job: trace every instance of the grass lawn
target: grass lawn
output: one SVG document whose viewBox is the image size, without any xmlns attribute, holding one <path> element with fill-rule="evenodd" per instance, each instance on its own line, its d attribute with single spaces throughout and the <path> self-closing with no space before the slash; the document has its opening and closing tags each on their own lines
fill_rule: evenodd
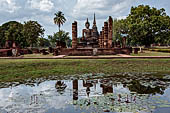
<svg viewBox="0 0 170 113">
<path fill-rule="evenodd" d="M 31 54 L 21 55 L 24 57 L 32 57 L 30 58 L 34 57 L 36 58 L 37 57 L 53 57 L 53 55 L 51 53 L 47 55 L 37 54 Z"/>
<path fill-rule="evenodd" d="M 72 59 L 67 60 L 65 59 L 61 59 L 55 60 L 57 59 L 47 60 L 32 60 L 28 59 L 10 60 L 4 60 L 0 59 L 0 82 L 5 81 L 18 81 L 23 80 L 28 78 L 32 78 L 54 76 L 61 77 L 65 75 L 85 74 L 88 73 L 101 73 L 110 74 L 126 72 L 140 72 L 138 73 L 147 72 L 154 72 L 170 74 L 170 59 L 143 59 L 112 59 L 114 60 L 108 59 L 102 60 L 90 59 L 92 60 L 84 59 L 80 59 L 82 60 L 76 59 L 72 60 Z"/>
<path fill-rule="evenodd" d="M 75 58 L 80 57 L 78 58 L 85 57 L 107 57 L 105 58 L 110 57 L 121 57 L 118 55 L 100 55 L 96 56 L 65 56 L 65 58 Z"/>
<path fill-rule="evenodd" d="M 136 54 L 132 53 L 131 56 L 170 56 L 170 53 L 160 52 L 148 51 L 144 51 L 144 53 L 142 53 Z"/>
</svg>

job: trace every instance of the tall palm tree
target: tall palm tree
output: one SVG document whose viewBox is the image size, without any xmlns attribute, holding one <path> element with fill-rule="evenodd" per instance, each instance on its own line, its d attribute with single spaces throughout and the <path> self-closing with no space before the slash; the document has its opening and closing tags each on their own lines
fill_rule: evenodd
<svg viewBox="0 0 170 113">
<path fill-rule="evenodd" d="M 60 11 L 58 11 L 58 12 L 53 15 L 55 15 L 54 20 L 54 22 L 57 26 L 58 24 L 59 30 L 60 33 L 60 29 L 61 25 L 63 25 L 65 23 L 66 19 L 64 16 L 64 14 Z"/>
</svg>

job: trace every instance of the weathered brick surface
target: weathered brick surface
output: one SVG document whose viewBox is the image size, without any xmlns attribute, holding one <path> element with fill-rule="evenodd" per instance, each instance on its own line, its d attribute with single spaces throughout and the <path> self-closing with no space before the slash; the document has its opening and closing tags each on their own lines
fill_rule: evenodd
<svg viewBox="0 0 170 113">
<path fill-rule="evenodd" d="M 12 49 L 0 49 L 0 57 L 5 57 L 12 56 Z"/>
<path fill-rule="evenodd" d="M 109 16 L 109 20 L 108 33 L 108 48 L 112 48 L 113 46 L 112 47 L 113 34 L 113 20 L 111 16 Z"/>
<path fill-rule="evenodd" d="M 72 48 L 75 48 L 73 49 L 77 48 L 77 24 L 76 20 L 73 24 L 72 22 Z"/>
<path fill-rule="evenodd" d="M 104 48 L 108 48 L 108 22 L 104 22 Z"/>
<path fill-rule="evenodd" d="M 93 56 L 93 50 L 95 49 L 91 48 L 84 48 L 70 49 L 62 48 L 61 50 L 60 48 L 59 55 L 77 56 Z M 105 48 L 107 49 L 102 48 L 98 48 L 97 51 L 97 55 L 110 55 L 121 54 L 125 54 L 129 55 L 130 53 L 130 49 L 126 48 L 122 49 L 123 48 Z"/>
</svg>

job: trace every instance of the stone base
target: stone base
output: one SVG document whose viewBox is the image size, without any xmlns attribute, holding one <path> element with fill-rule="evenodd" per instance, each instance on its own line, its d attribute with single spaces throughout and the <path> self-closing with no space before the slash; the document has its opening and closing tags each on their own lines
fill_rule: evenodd
<svg viewBox="0 0 170 113">
<path fill-rule="evenodd" d="M 84 48 L 70 49 L 63 48 L 59 50 L 59 55 L 63 55 L 74 56 L 93 56 L 94 54 L 94 48 Z M 95 50 L 95 54 L 100 55 L 112 55 L 121 54 L 125 54 L 129 55 L 130 53 L 130 49 L 128 48 L 111 48 L 109 49 L 97 48 L 97 53 Z"/>
<path fill-rule="evenodd" d="M 0 57 L 7 57 L 12 56 L 12 49 L 0 49 Z"/>
</svg>

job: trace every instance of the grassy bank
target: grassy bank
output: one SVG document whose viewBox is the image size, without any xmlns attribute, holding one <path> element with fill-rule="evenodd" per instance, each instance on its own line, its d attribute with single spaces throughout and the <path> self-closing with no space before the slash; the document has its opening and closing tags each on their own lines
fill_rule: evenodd
<svg viewBox="0 0 170 113">
<path fill-rule="evenodd" d="M 131 56 L 170 56 L 170 53 L 163 52 L 149 51 L 143 51 L 143 53 L 140 53 L 140 52 L 137 54 L 132 53 Z"/>
<path fill-rule="evenodd" d="M 0 63 L 0 81 L 17 81 L 29 78 L 34 78 L 46 76 L 57 76 L 61 77 L 64 75 L 84 74 L 87 73 L 101 73 L 110 74 L 126 72 L 151 72 L 166 73 L 170 74 L 170 59 L 142 59 L 144 60 L 138 59 L 128 59 L 102 60 L 51 60 L 2 60 L 1 58 Z"/>
</svg>

